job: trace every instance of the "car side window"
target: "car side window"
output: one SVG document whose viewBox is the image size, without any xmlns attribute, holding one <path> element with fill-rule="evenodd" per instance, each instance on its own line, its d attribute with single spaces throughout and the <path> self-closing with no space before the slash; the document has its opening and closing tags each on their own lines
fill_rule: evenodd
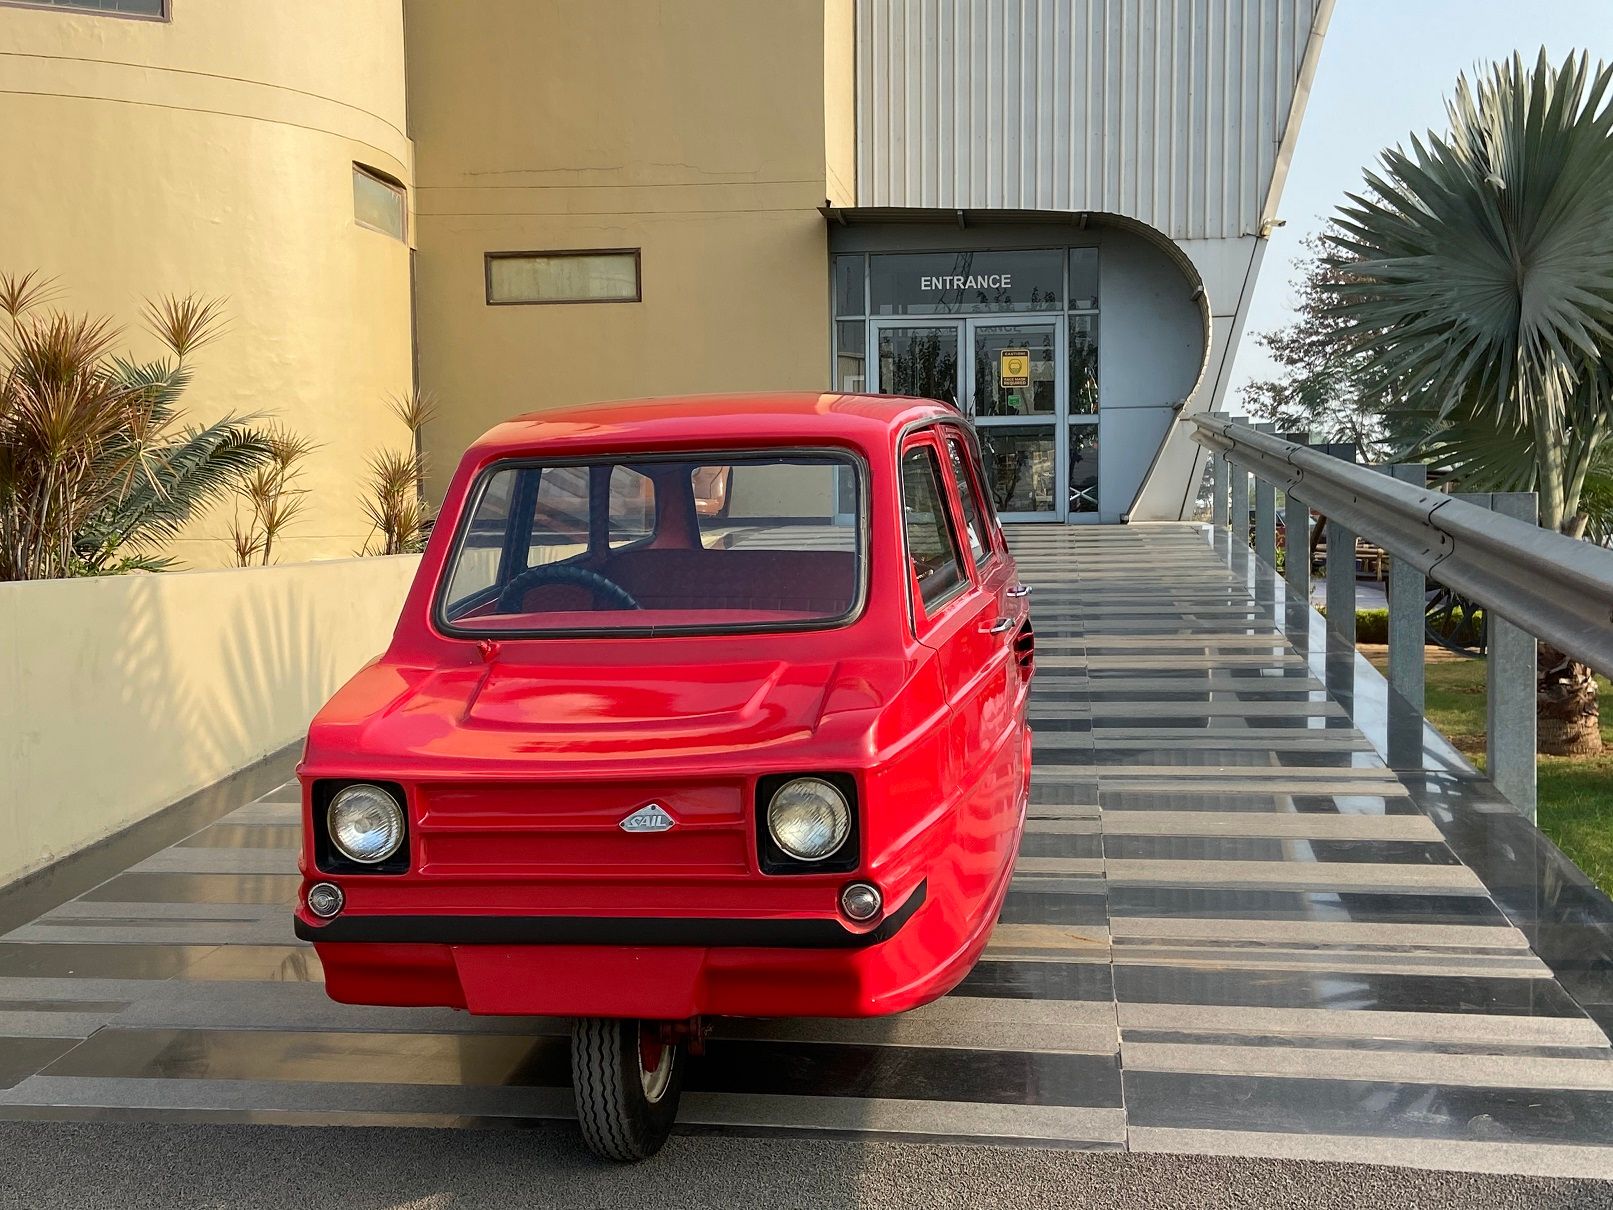
<svg viewBox="0 0 1613 1210">
<path fill-rule="evenodd" d="M 961 554 L 949 514 L 941 469 L 935 448 L 925 443 L 903 453 L 901 466 L 905 529 L 912 576 L 917 586 L 925 613 L 931 615 L 966 586 Z"/>
<path fill-rule="evenodd" d="M 988 562 L 992 552 L 992 546 L 975 480 L 970 472 L 968 461 L 961 440 L 950 435 L 946 440 L 946 446 L 958 492 L 966 533 L 972 556 L 977 567 Z"/>
</svg>

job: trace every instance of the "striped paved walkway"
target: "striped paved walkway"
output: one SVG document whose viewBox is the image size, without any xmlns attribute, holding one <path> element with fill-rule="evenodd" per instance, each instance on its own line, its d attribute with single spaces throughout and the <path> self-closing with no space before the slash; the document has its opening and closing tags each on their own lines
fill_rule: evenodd
<svg viewBox="0 0 1613 1210">
<path fill-rule="evenodd" d="M 687 1125 L 1175 1151 L 1314 1156 L 1507 1171 L 1613 1174 L 1613 1050 L 1445 836 L 1501 808 L 1425 810 L 1420 783 L 1395 777 L 1281 630 L 1271 605 L 1188 525 L 1096 529 L 1020 527 L 1013 537 L 1034 596 L 1038 659 L 1034 796 L 1018 873 L 987 956 L 951 997 L 896 1020 L 729 1022 L 691 1071 L 682 1118 Z M 330 1004 L 313 951 L 290 936 L 298 806 L 288 783 L 0 938 L 0 1117 L 139 1117 L 458 1126 L 571 1114 L 563 1022 Z"/>
</svg>

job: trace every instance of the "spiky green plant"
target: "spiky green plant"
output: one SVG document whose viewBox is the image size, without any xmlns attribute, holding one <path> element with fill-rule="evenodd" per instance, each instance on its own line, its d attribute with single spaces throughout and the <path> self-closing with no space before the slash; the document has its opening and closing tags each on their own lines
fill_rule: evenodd
<svg viewBox="0 0 1613 1210">
<path fill-rule="evenodd" d="M 1554 68 L 1543 51 L 1531 69 L 1518 56 L 1492 66 L 1473 83 L 1463 76 L 1447 109 L 1451 130 L 1384 151 L 1379 170 L 1367 172 L 1368 191 L 1352 196 L 1336 217 L 1334 306 L 1371 386 L 1394 383 L 1398 402 L 1388 421 L 1448 479 L 1471 489 L 1533 488 L 1539 494 L 1540 524 L 1572 534 L 1582 533 L 1588 519 L 1581 510 L 1586 480 L 1613 421 L 1613 198 L 1613 69 L 1578 54 Z M 1600 749 L 1595 682 L 1588 669 L 1543 646 L 1539 689 L 1541 750 L 1567 754 Z"/>
<path fill-rule="evenodd" d="M 230 523 L 230 542 L 237 566 L 268 565 L 272 562 L 275 543 L 302 512 L 307 500 L 307 489 L 300 486 L 302 463 L 319 445 L 275 423 L 263 433 L 271 452 L 270 461 L 256 468 L 235 486 L 236 507 Z"/>
<path fill-rule="evenodd" d="M 415 454 L 384 450 L 376 453 L 368 461 L 370 494 L 360 502 L 373 527 L 374 539 L 361 553 L 387 555 L 417 552 L 423 548 L 428 514 L 418 489 L 421 473 L 419 456 Z"/>
<path fill-rule="evenodd" d="M 180 425 L 179 400 L 192 378 L 184 357 L 217 335 L 222 303 L 192 298 L 159 300 L 148 309 L 154 331 L 173 356 L 147 363 L 113 354 L 119 333 L 108 320 L 36 310 L 51 299 L 51 282 L 0 273 L 0 306 L 9 324 L 0 334 L 0 579 L 38 579 L 136 569 L 161 570 L 172 563 L 158 552 L 193 516 L 228 493 L 235 483 L 271 457 L 268 442 L 243 418 L 229 417 L 207 426 Z"/>
<path fill-rule="evenodd" d="M 369 459 L 369 493 L 360 503 L 372 525 L 372 535 L 360 554 L 383 554 L 415 553 L 423 549 L 432 518 L 424 490 L 426 463 L 422 447 L 422 430 L 437 414 L 437 402 L 429 393 L 417 390 L 388 399 L 388 407 L 409 430 L 409 451 L 380 450 Z"/>
</svg>

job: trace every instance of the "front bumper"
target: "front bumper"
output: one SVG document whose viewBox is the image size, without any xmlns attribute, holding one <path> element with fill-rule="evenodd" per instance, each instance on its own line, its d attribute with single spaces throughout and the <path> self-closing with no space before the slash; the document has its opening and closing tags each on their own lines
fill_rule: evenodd
<svg viewBox="0 0 1613 1210">
<path fill-rule="evenodd" d="M 345 915 L 315 924 L 299 915 L 294 923 L 297 937 L 311 942 L 414 943 L 453 945 L 585 945 L 647 947 L 665 946 L 859 949 L 892 939 L 926 901 L 927 881 L 920 881 L 901 906 L 870 928 L 857 930 L 831 918 L 784 918 L 471 915 Z"/>
<path fill-rule="evenodd" d="M 620 1017 L 672 1020 L 701 1016 L 778 1017 L 868 1017 L 908 1010 L 943 995 L 963 977 L 983 948 L 1007 885 L 1006 876 L 974 920 L 962 920 L 929 888 L 917 888 L 876 928 L 857 935 L 834 920 L 650 921 L 665 928 L 701 930 L 698 940 L 650 939 L 616 931 L 645 923 L 624 918 L 605 922 L 626 940 L 610 943 L 532 942 L 517 932 L 508 940 L 465 941 L 465 924 L 480 925 L 484 918 L 444 920 L 455 940 L 426 940 L 417 933 L 402 933 L 397 940 L 340 940 L 326 926 L 299 925 L 299 933 L 315 942 L 331 998 L 348 1004 L 445 1005 L 481 1014 Z M 526 918 L 496 925 L 500 930 L 558 926 L 560 922 Z M 840 934 L 833 944 L 820 944 L 824 925 Z M 714 937 L 710 931 L 740 924 L 747 930 Z M 779 932 L 780 926 L 804 926 L 814 930 Z M 362 931 L 376 918 L 355 918 Z"/>
</svg>

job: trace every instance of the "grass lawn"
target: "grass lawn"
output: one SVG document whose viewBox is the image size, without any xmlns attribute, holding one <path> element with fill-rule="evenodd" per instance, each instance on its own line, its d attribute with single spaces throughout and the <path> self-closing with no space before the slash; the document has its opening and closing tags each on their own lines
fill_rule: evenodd
<svg viewBox="0 0 1613 1210">
<path fill-rule="evenodd" d="M 1602 889 L 1613 895 L 1613 685 L 1598 677 L 1602 700 L 1602 737 L 1608 753 L 1594 758 L 1538 757 L 1538 825 Z M 1480 769 L 1484 768 L 1486 662 L 1430 648 L 1427 652 L 1426 707 L 1429 720 Z M 1386 647 L 1362 644 L 1361 651 L 1381 672 L 1387 669 Z"/>
</svg>

